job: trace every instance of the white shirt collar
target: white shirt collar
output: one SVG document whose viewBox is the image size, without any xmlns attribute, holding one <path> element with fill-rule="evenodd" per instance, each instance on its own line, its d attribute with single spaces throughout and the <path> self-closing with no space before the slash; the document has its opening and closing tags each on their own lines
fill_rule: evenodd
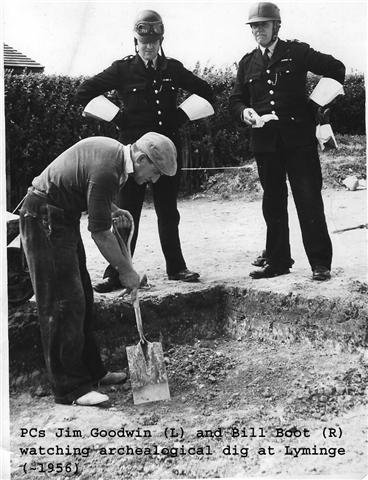
<svg viewBox="0 0 368 480">
<path fill-rule="evenodd" d="M 127 145 L 123 145 L 124 159 L 125 173 L 128 174 L 133 173 L 134 171 L 133 162 L 131 156 L 131 145 L 129 144 Z"/>
<path fill-rule="evenodd" d="M 152 60 L 154 70 L 155 69 L 156 69 L 158 57 L 157 55 L 156 58 Z M 148 64 L 148 60 L 143 59 L 143 58 L 140 54 L 139 52 L 138 54 L 144 63 L 146 68 L 147 68 Z"/>
<path fill-rule="evenodd" d="M 266 48 L 268 48 L 269 52 L 269 56 L 272 56 L 273 54 L 278 41 L 278 37 L 270 46 L 266 47 L 264 47 L 260 45 L 259 46 L 260 49 L 262 54 L 263 55 Z"/>
</svg>

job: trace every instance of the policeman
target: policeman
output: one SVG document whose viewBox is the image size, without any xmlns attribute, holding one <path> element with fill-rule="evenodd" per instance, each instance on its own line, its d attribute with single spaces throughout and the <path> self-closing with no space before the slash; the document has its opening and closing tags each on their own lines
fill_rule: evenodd
<svg viewBox="0 0 368 480">
<path fill-rule="evenodd" d="M 326 224 L 321 193 L 322 179 L 315 132 L 314 110 L 306 95 L 306 78 L 309 71 L 343 84 L 346 69 L 343 64 L 331 56 L 313 50 L 308 44 L 293 40 L 282 41 L 278 36 L 281 23 L 280 10 L 274 3 L 260 2 L 251 6 L 248 21 L 258 47 L 243 57 L 240 61 L 235 84 L 230 97 L 230 108 L 233 116 L 236 120 L 251 126 L 251 147 L 254 153 L 263 190 L 263 213 L 267 228 L 266 244 L 267 260 L 261 269 L 250 272 L 250 276 L 255 279 L 272 277 L 288 273 L 293 262 L 290 249 L 287 203 L 287 192 L 286 175 L 289 180 L 297 211 L 305 249 L 315 280 L 329 280 L 332 257 L 332 247 Z"/>
<path fill-rule="evenodd" d="M 188 116 L 177 105 L 177 97 L 179 88 L 196 94 L 212 103 L 212 89 L 207 83 L 188 70 L 178 61 L 165 56 L 162 49 L 164 27 L 161 16 L 157 12 L 150 10 L 144 10 L 138 16 L 134 25 L 134 39 L 136 55 L 131 55 L 115 62 L 107 69 L 82 83 L 77 92 L 77 100 L 84 106 L 93 99 L 111 90 L 116 90 L 124 108 L 117 113 L 113 119 L 120 129 L 120 141 L 126 145 L 135 142 L 140 136 L 149 131 L 154 131 L 168 136 L 180 150 L 178 131 L 179 127 L 188 120 Z M 180 216 L 177 207 L 180 167 L 179 162 L 177 176 L 161 178 L 152 187 L 154 204 L 158 220 L 158 227 L 161 245 L 166 262 L 166 270 L 169 280 L 198 281 L 199 274 L 188 270 L 182 253 L 178 228 Z M 146 189 L 146 185 L 138 185 L 129 179 L 119 194 L 118 206 L 130 212 L 134 218 L 135 230 L 131 244 L 132 254 L 136 244 L 140 217 Z M 109 266 L 104 275 L 105 280 L 94 287 L 97 292 L 111 291 L 121 287 L 116 271 Z"/>
</svg>

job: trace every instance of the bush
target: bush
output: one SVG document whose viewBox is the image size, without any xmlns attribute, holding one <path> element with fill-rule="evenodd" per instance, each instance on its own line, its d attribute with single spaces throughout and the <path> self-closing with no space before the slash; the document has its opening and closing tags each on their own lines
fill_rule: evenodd
<svg viewBox="0 0 368 480">
<path fill-rule="evenodd" d="M 56 156 L 79 140 L 89 136 L 100 135 L 118 138 L 118 131 L 113 124 L 81 117 L 82 108 L 73 101 L 76 90 L 84 78 L 72 78 L 65 76 L 50 76 L 43 74 L 29 74 L 15 75 L 5 72 L 5 100 L 8 209 L 13 209 L 24 195 L 33 178 L 41 172 Z M 182 139 L 183 147 L 181 152 L 183 167 L 196 168 L 201 167 L 236 166 L 249 162 L 251 155 L 249 149 L 248 129 L 235 125 L 228 110 L 228 99 L 234 82 L 236 69 L 232 67 L 220 69 L 213 67 L 202 69 L 198 63 L 194 71 L 211 84 L 215 92 L 215 115 L 205 120 L 194 122 L 182 129 Z M 345 87 L 346 95 L 337 100 L 333 114 L 332 123 L 336 132 L 354 134 L 362 134 L 365 130 L 365 95 L 363 75 L 348 75 Z M 196 191 L 206 175 L 202 170 L 193 172 L 183 172 L 182 189 L 185 193 Z M 308 80 L 308 89 L 312 88 L 318 78 L 311 76 Z M 116 100 L 116 95 L 112 91 L 109 95 L 112 100 Z"/>
<path fill-rule="evenodd" d="M 11 177 L 11 186 L 8 195 L 8 209 L 14 208 L 24 195 L 33 178 L 39 174 L 48 164 L 62 152 L 82 138 L 94 135 L 104 135 L 113 137 L 117 134 L 115 126 L 106 123 L 82 119 L 82 108 L 76 104 L 73 97 L 77 88 L 83 79 L 64 76 L 48 76 L 44 74 L 29 74 L 15 75 L 5 72 L 5 104 L 7 175 Z"/>
</svg>

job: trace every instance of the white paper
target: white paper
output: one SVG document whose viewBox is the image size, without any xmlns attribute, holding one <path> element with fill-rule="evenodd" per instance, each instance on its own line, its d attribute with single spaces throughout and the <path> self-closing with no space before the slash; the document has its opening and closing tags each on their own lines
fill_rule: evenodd
<svg viewBox="0 0 368 480">
<path fill-rule="evenodd" d="M 324 106 L 331 102 L 335 98 L 339 95 L 344 95 L 344 90 L 342 84 L 332 78 L 322 77 L 314 89 L 310 96 L 310 99 L 319 105 Z"/>
<path fill-rule="evenodd" d="M 101 119 L 107 121 L 111 121 L 115 117 L 119 110 L 117 106 L 105 97 L 103 95 L 93 98 L 86 106 L 82 115 L 86 117 L 92 117 L 97 119 Z"/>
<path fill-rule="evenodd" d="M 211 104 L 205 99 L 195 94 L 190 95 L 179 107 L 183 110 L 191 121 L 196 120 L 210 116 L 214 114 L 214 110 Z"/>
<path fill-rule="evenodd" d="M 330 124 L 326 124 L 322 125 L 317 125 L 316 130 L 316 136 L 322 151 L 324 150 L 325 146 L 325 144 L 329 141 L 331 141 L 335 147 L 335 148 L 339 148 L 338 147 L 332 128 Z"/>
</svg>

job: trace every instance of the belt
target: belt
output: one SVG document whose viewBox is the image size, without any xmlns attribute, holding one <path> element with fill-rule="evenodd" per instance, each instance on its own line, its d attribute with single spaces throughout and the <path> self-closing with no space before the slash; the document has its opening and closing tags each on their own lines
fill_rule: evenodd
<svg viewBox="0 0 368 480">
<path fill-rule="evenodd" d="M 48 197 L 46 193 L 40 190 L 39 190 L 33 186 L 32 186 L 28 188 L 28 193 L 33 193 L 38 196 L 46 200 L 48 200 Z"/>
<path fill-rule="evenodd" d="M 27 193 L 22 199 L 12 213 L 15 214 L 22 206 L 26 198 L 29 193 L 32 193 L 40 197 L 45 200 L 48 200 L 47 194 L 46 193 L 39 190 L 32 186 L 27 189 Z"/>
</svg>

